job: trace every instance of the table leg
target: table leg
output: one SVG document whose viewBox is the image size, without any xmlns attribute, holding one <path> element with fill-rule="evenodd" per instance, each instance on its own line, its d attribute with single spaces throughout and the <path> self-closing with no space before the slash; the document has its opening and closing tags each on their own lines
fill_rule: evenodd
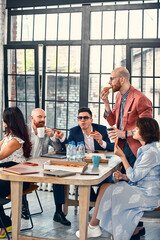
<svg viewBox="0 0 160 240">
<path fill-rule="evenodd" d="M 11 197 L 12 215 L 12 239 L 17 240 L 18 240 L 18 236 L 20 233 L 21 217 L 22 199 L 22 190 L 23 182 L 11 182 Z"/>
<path fill-rule="evenodd" d="M 90 196 L 90 186 L 79 186 L 79 226 L 80 236 L 80 240 L 85 240 L 87 239 L 87 235 L 88 219 L 89 202 Z"/>
</svg>

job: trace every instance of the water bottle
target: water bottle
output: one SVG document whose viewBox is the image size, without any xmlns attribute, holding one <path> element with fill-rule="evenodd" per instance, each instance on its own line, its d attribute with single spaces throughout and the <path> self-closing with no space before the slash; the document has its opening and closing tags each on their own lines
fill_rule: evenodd
<svg viewBox="0 0 160 240">
<path fill-rule="evenodd" d="M 72 146 L 71 148 L 71 142 L 69 142 L 69 144 L 67 146 L 66 152 L 67 160 L 70 161 L 71 159 L 70 160 L 71 156 L 71 152 L 72 148 L 71 150 Z"/>
<path fill-rule="evenodd" d="M 84 160 L 85 152 L 85 146 L 83 141 L 81 141 L 81 145 L 83 146 L 81 146 L 83 150 L 83 158 Z"/>
<path fill-rule="evenodd" d="M 76 159 L 76 154 L 77 154 L 75 142 L 73 140 L 71 143 L 71 148 L 70 157 L 71 161 L 75 161 Z"/>
<path fill-rule="evenodd" d="M 77 161 L 82 162 L 84 157 L 84 143 L 82 142 L 78 142 L 77 145 Z"/>
<path fill-rule="evenodd" d="M 81 142 L 78 142 L 77 144 L 77 148 L 76 161 L 81 162 L 82 160 L 82 154 L 80 146 L 81 146 Z"/>
</svg>

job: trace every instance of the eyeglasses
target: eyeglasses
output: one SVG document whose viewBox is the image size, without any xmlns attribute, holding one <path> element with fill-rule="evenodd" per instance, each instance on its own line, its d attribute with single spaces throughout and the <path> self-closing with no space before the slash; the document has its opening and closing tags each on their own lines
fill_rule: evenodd
<svg viewBox="0 0 160 240">
<path fill-rule="evenodd" d="M 116 78 L 120 78 L 118 77 L 110 77 L 110 81 L 114 80 Z"/>
<path fill-rule="evenodd" d="M 85 120 L 91 119 L 91 117 L 87 116 L 78 116 L 77 119 L 80 120 L 84 119 Z"/>
</svg>

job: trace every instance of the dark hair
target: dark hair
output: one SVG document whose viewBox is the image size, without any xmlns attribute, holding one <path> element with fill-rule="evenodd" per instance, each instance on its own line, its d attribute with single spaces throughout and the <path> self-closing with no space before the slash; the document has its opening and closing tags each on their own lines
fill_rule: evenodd
<svg viewBox="0 0 160 240">
<path fill-rule="evenodd" d="M 8 107 L 10 108 L 6 108 L 3 113 L 3 120 L 7 125 L 7 127 L 5 129 L 5 134 L 7 135 L 11 134 L 24 140 L 23 149 L 23 155 L 27 158 L 31 156 L 31 147 L 32 145 L 29 138 L 28 128 L 25 122 L 24 117 L 21 111 L 18 107 Z"/>
<path fill-rule="evenodd" d="M 84 112 L 88 112 L 92 118 L 92 113 L 90 109 L 87 107 L 81 107 L 78 111 L 78 116 L 79 114 L 79 113 Z"/>
<path fill-rule="evenodd" d="M 141 118 L 137 119 L 136 124 L 137 127 L 139 128 L 141 137 L 142 137 L 143 141 L 145 141 L 145 145 L 146 144 L 154 142 L 159 141 L 160 137 L 160 131 L 159 126 L 156 120 L 152 118 L 146 117 Z"/>
</svg>

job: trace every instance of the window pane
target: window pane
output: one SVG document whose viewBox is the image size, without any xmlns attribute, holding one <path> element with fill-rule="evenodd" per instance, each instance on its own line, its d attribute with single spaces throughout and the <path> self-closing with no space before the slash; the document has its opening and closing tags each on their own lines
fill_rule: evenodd
<svg viewBox="0 0 160 240">
<path fill-rule="evenodd" d="M 27 123 L 30 123 L 31 120 L 30 119 L 31 113 L 32 111 L 35 107 L 35 103 L 34 102 L 32 103 L 27 103 L 27 114 L 26 119 Z"/>
<path fill-rule="evenodd" d="M 142 90 L 143 88 L 143 93 L 149 98 L 152 103 L 153 103 L 153 79 L 151 78 L 144 78 L 143 81 Z"/>
<path fill-rule="evenodd" d="M 17 102 L 17 107 L 21 109 L 19 110 L 21 110 L 23 114 L 25 119 L 26 119 L 26 103 L 24 102 Z"/>
<path fill-rule="evenodd" d="M 11 50 L 13 49 L 9 50 L 8 48 L 7 52 L 8 60 L 7 66 L 8 64 L 8 74 L 15 74 L 16 73 L 15 70 L 16 72 L 15 65 L 15 50 Z"/>
<path fill-rule="evenodd" d="M 48 100 L 55 100 L 55 89 L 56 79 L 56 75 L 50 74 L 46 74 L 46 82 L 45 91 L 46 89 L 45 98 Z"/>
<path fill-rule="evenodd" d="M 116 16 L 116 39 L 126 39 L 127 37 L 127 33 L 128 17 L 128 11 L 117 11 Z"/>
<path fill-rule="evenodd" d="M 33 35 L 33 15 L 23 15 L 23 20 L 22 35 L 22 41 L 30 41 L 34 40 L 31 38 L 33 38 L 32 33 Z"/>
<path fill-rule="evenodd" d="M 144 10 L 144 38 L 156 38 L 157 36 L 157 10 Z"/>
<path fill-rule="evenodd" d="M 155 74 L 156 76 L 160 76 L 160 48 L 156 48 L 155 51 Z"/>
<path fill-rule="evenodd" d="M 26 85 L 27 97 L 27 101 L 35 101 L 35 77 L 33 76 L 26 76 Z"/>
<path fill-rule="evenodd" d="M 110 73 L 113 69 L 113 46 L 102 46 L 102 73 Z"/>
<path fill-rule="evenodd" d="M 109 86 L 111 86 L 109 84 L 110 78 L 110 74 L 102 74 L 101 77 L 101 89 L 100 89 L 101 91 L 104 87 Z M 112 102 L 112 92 L 110 89 L 108 98 L 110 103 Z M 101 102 L 103 102 L 102 99 Z"/>
<path fill-rule="evenodd" d="M 12 76 L 8 76 L 8 100 L 16 100 L 16 86 L 15 75 L 10 75 Z"/>
<path fill-rule="evenodd" d="M 141 79 L 139 78 L 133 78 L 133 76 L 131 82 L 133 87 L 140 91 L 141 91 Z"/>
<path fill-rule="evenodd" d="M 66 125 L 67 111 L 67 103 L 65 102 L 57 102 L 56 107 L 56 128 L 61 129 L 66 129 Z"/>
<path fill-rule="evenodd" d="M 58 72 L 68 72 L 68 46 L 59 46 L 58 49 Z"/>
<path fill-rule="evenodd" d="M 106 11 L 104 12 L 103 13 L 103 27 L 102 32 L 103 30 L 102 37 L 104 39 L 114 39 L 114 22 L 115 12 L 113 11 Z"/>
<path fill-rule="evenodd" d="M 78 125 L 77 119 L 79 106 L 79 103 L 69 103 L 68 106 L 68 129 L 69 129 L 77 125 Z"/>
<path fill-rule="evenodd" d="M 46 71 L 49 72 L 55 72 L 56 70 L 56 46 L 47 46 L 46 49 Z"/>
<path fill-rule="evenodd" d="M 118 45 L 116 46 L 115 47 L 115 68 L 118 67 L 126 67 L 126 46 L 124 45 Z"/>
<path fill-rule="evenodd" d="M 16 51 L 17 65 L 17 74 L 25 74 L 25 54 L 24 49 L 17 49 Z"/>
<path fill-rule="evenodd" d="M 69 77 L 69 101 L 79 101 L 80 89 L 80 75 L 78 74 L 70 74 Z"/>
<path fill-rule="evenodd" d="M 57 16 L 59 15 L 55 14 L 48 14 L 47 17 L 47 23 L 46 36 L 46 40 L 56 40 L 57 38 Z"/>
<path fill-rule="evenodd" d="M 34 33 L 34 40 L 45 40 L 45 14 L 37 14 L 36 16 L 35 14 L 35 18 Z"/>
<path fill-rule="evenodd" d="M 64 75 L 60 74 L 57 76 L 57 95 L 56 97 L 58 101 L 67 101 L 67 89 L 68 79 L 68 75 L 62 74 Z"/>
<path fill-rule="evenodd" d="M 155 105 L 156 107 L 160 107 L 160 79 L 158 78 L 156 78 L 155 81 Z M 160 108 L 159 110 L 159 115 L 160 113 Z M 160 122 L 159 123 L 160 125 Z"/>
<path fill-rule="evenodd" d="M 56 127 L 55 126 L 55 102 L 47 102 L 46 100 L 45 105 L 45 107 L 46 117 L 47 115 L 46 120 L 46 126 L 52 128 Z"/>
<path fill-rule="evenodd" d="M 79 74 L 80 70 L 80 61 L 81 47 L 79 46 L 71 46 L 70 49 L 70 69 L 69 71 L 73 73 L 78 72 Z"/>
<path fill-rule="evenodd" d="M 153 76 L 153 49 L 149 48 L 143 48 L 142 56 L 143 66 L 143 76 Z"/>
<path fill-rule="evenodd" d="M 129 38 L 142 38 L 142 10 L 133 10 L 135 11 L 130 11 L 129 31 Z"/>
<path fill-rule="evenodd" d="M 89 103 L 88 107 L 91 109 L 92 113 L 93 122 L 98 124 L 99 109 L 99 104 L 93 103 Z"/>
<path fill-rule="evenodd" d="M 132 48 L 131 51 L 131 75 L 134 76 L 140 76 L 141 74 L 141 49 L 139 48 Z"/>
<path fill-rule="evenodd" d="M 71 34 L 70 39 L 73 40 L 80 40 L 81 38 L 81 29 L 82 17 L 82 13 L 71 13 Z"/>
<path fill-rule="evenodd" d="M 156 108 L 155 110 L 154 108 L 154 117 L 160 125 L 160 108 Z M 160 143 L 159 141 L 159 145 L 160 147 Z"/>
<path fill-rule="evenodd" d="M 103 117 L 104 115 L 105 108 L 104 103 L 100 105 L 100 124 L 101 124 L 107 127 L 108 129 L 109 125 L 106 119 Z"/>
<path fill-rule="evenodd" d="M 9 107 L 15 107 L 16 106 L 16 102 L 12 101 L 9 101 L 8 105 L 9 103 Z"/>
<path fill-rule="evenodd" d="M 68 13 L 61 13 L 63 14 L 59 14 L 59 21 L 58 36 L 58 40 L 69 40 L 69 18 L 70 14 Z"/>
<path fill-rule="evenodd" d="M 19 15 L 17 16 L 11 16 L 11 41 L 20 41 L 21 39 L 21 16 Z"/>
<path fill-rule="evenodd" d="M 100 46 L 91 46 L 90 49 L 90 71 L 88 72 L 93 73 L 99 73 L 100 71 Z"/>
<path fill-rule="evenodd" d="M 100 12 L 91 12 L 91 34 L 90 38 L 93 40 L 94 39 L 101 39 L 101 19 L 102 13 Z"/>
<path fill-rule="evenodd" d="M 34 54 L 34 50 L 32 49 L 26 49 L 26 73 L 29 74 L 35 74 L 35 69 Z"/>
<path fill-rule="evenodd" d="M 20 101 L 25 101 L 26 100 L 25 91 L 25 77 L 23 76 L 17 76 L 16 80 L 17 84 L 17 100 Z"/>
<path fill-rule="evenodd" d="M 89 88 L 88 97 L 88 101 L 91 102 L 98 102 L 99 100 L 99 91 L 100 93 L 99 86 L 99 75 L 95 74 L 94 75 L 90 74 L 89 79 L 89 86 L 88 90 Z"/>
</svg>

